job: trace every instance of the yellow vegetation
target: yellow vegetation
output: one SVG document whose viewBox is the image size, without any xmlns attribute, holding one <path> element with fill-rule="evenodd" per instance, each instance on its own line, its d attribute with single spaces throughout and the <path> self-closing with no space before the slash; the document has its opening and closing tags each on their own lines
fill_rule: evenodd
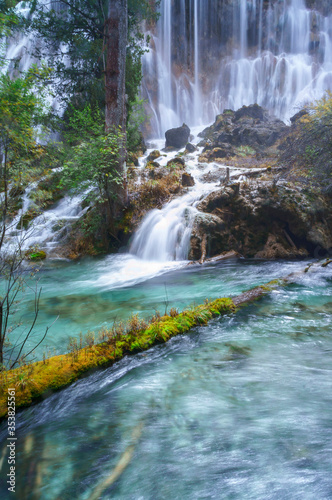
<svg viewBox="0 0 332 500">
<path fill-rule="evenodd" d="M 214 317 L 236 311 L 233 301 L 228 298 L 215 299 L 176 315 L 176 310 L 172 310 L 172 316 L 155 316 L 149 325 L 136 316 L 132 316 L 126 327 L 122 325 L 115 325 L 109 330 L 103 330 L 101 338 L 106 339 L 101 343 L 94 345 L 92 340 L 86 347 L 81 348 L 77 341 L 72 344 L 70 353 L 57 356 L 1 373 L 0 402 L 0 418 L 7 416 L 7 398 L 8 388 L 16 388 L 16 407 L 24 407 L 54 391 L 66 386 L 78 379 L 82 375 L 96 368 L 110 365 L 119 360 L 126 355 L 146 350 L 156 344 L 165 342 L 174 336 L 186 332 L 195 326 L 205 324 Z"/>
</svg>

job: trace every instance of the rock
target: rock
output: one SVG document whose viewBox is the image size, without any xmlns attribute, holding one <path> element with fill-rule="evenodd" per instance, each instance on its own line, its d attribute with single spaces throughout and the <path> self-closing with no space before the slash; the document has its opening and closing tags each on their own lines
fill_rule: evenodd
<svg viewBox="0 0 332 500">
<path fill-rule="evenodd" d="M 147 163 L 148 163 L 155 160 L 161 156 L 161 154 L 159 150 L 154 150 L 148 155 L 147 159 Z"/>
<path fill-rule="evenodd" d="M 154 168 L 149 168 L 148 173 L 148 177 L 151 179 L 155 180 L 159 180 L 168 175 L 169 173 L 169 172 L 165 167 L 161 167 L 158 163 L 158 166 Z"/>
<path fill-rule="evenodd" d="M 184 168 L 185 166 L 185 162 L 183 158 L 179 157 L 175 157 L 167 162 L 167 167 L 173 167 L 175 166 L 179 168 Z"/>
<path fill-rule="evenodd" d="M 130 152 L 132 153 L 128 153 L 128 156 L 127 163 L 130 167 L 132 165 L 136 166 L 139 166 L 139 157 L 138 153 Z"/>
<path fill-rule="evenodd" d="M 223 252 L 234 250 L 247 257 L 274 259 L 279 258 L 302 258 L 309 255 L 314 256 L 318 248 L 321 255 L 328 252 L 332 245 L 332 228 L 329 208 L 330 204 L 329 200 L 309 191 L 307 187 L 303 188 L 291 184 L 285 181 L 265 180 L 258 178 L 258 182 L 252 185 L 244 183 L 224 186 L 209 195 L 196 206 L 199 211 L 215 216 L 222 220 L 223 224 L 207 226 L 201 218 L 196 220 L 191 242 L 191 258 L 200 259 L 203 234 L 207 236 L 206 246 L 209 256 L 217 255 Z"/>
<path fill-rule="evenodd" d="M 146 168 L 149 169 L 159 168 L 160 166 L 161 165 L 157 162 L 155 161 L 151 161 L 147 163 Z"/>
<path fill-rule="evenodd" d="M 244 118 L 249 118 L 260 121 L 263 121 L 265 117 L 264 114 L 265 110 L 260 106 L 257 104 L 247 106 L 243 106 L 234 113 L 233 118 L 234 121 L 238 121 Z"/>
<path fill-rule="evenodd" d="M 200 181 L 210 183 L 214 182 L 215 183 L 224 179 L 226 175 L 226 169 L 222 167 L 215 170 L 213 170 L 206 173 L 200 176 Z"/>
<path fill-rule="evenodd" d="M 217 116 L 214 124 L 204 130 L 199 135 L 203 137 L 202 145 L 204 144 L 202 160 L 209 161 L 213 161 L 233 156 L 245 156 L 263 152 L 278 142 L 289 128 L 280 120 L 270 115 L 267 110 L 255 104 L 250 106 L 244 106 L 235 112 L 226 109 L 223 114 Z"/>
<path fill-rule="evenodd" d="M 30 209 L 22 215 L 18 223 L 16 228 L 20 230 L 22 228 L 27 229 L 31 221 L 35 218 L 41 213 L 39 208 L 37 206 L 36 208 L 32 208 Z"/>
<path fill-rule="evenodd" d="M 234 155 L 235 154 L 234 150 L 231 145 L 227 144 L 220 144 L 221 147 L 218 147 L 211 149 L 211 146 L 207 146 L 203 151 L 203 157 L 208 159 L 206 160 L 208 161 L 217 161 L 221 159 L 228 158 Z"/>
<path fill-rule="evenodd" d="M 187 187 L 194 186 L 195 185 L 195 181 L 191 174 L 185 173 L 183 173 L 182 176 L 182 185 L 183 187 Z"/>
<path fill-rule="evenodd" d="M 40 261 L 46 259 L 46 254 L 44 251 L 40 250 L 29 249 L 25 254 L 25 257 L 29 260 L 35 262 Z"/>
<path fill-rule="evenodd" d="M 185 152 L 190 153 L 192 153 L 196 151 L 197 150 L 196 146 L 190 143 L 187 143 L 185 150 Z"/>
<path fill-rule="evenodd" d="M 309 114 L 307 110 L 306 109 L 302 109 L 290 118 L 291 123 L 294 124 L 301 118 L 304 116 Z"/>
<path fill-rule="evenodd" d="M 207 250 L 211 247 L 211 240 L 213 240 L 215 236 L 221 232 L 224 227 L 224 223 L 222 219 L 216 215 L 199 212 L 195 217 L 192 230 L 191 239 L 191 246 L 189 254 L 189 260 L 198 260 L 202 263 L 205 259 Z"/>
<path fill-rule="evenodd" d="M 165 133 L 166 140 L 166 144 L 165 146 L 166 148 L 170 147 L 178 149 L 185 147 L 188 142 L 189 137 L 190 135 L 190 131 L 189 127 L 185 124 L 184 123 L 181 127 L 170 129 Z"/>
<path fill-rule="evenodd" d="M 280 240 L 277 235 L 273 234 L 269 234 L 267 241 L 262 251 L 258 252 L 255 256 L 255 258 L 274 260 L 275 259 L 287 259 L 303 257 L 308 257 L 308 252 L 304 249 L 298 249 L 292 245 L 289 247 L 285 246 Z"/>
</svg>

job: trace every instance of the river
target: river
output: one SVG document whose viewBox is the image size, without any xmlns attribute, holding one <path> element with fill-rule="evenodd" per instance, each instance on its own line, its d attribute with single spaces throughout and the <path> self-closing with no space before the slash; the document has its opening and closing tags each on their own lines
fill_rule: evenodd
<svg viewBox="0 0 332 500">
<path fill-rule="evenodd" d="M 19 413 L 17 417 L 17 487 L 15 495 L 8 492 L 3 483 L 0 490 L 1 498 L 40 499 L 46 500 L 99 498 L 128 500 L 195 499 L 327 499 L 332 497 L 332 403 L 331 382 L 332 368 L 332 276 L 329 267 L 313 274 L 309 273 L 293 284 L 244 309 L 236 315 L 212 321 L 207 327 L 201 327 L 141 354 L 126 358 L 112 367 L 98 372 L 51 396 L 41 403 Z M 302 268 L 304 264 L 296 262 L 254 262 L 239 260 L 212 266 L 186 267 L 134 285 L 100 293 L 100 297 L 108 297 L 113 306 L 126 303 L 128 308 L 144 312 L 164 306 L 166 281 L 170 304 L 180 307 L 194 301 L 201 302 L 203 297 L 234 294 L 273 277 Z M 59 273 L 58 287 L 66 288 L 71 273 L 92 271 L 88 261 L 71 267 L 61 274 L 61 267 L 49 273 Z M 6 426 L 1 425 L 2 458 L 6 452 Z M 7 469 L 6 460 L 2 460 L 2 473 Z M 94 261 L 95 270 L 104 261 Z M 103 490 L 105 477 L 111 483 Z"/>
</svg>

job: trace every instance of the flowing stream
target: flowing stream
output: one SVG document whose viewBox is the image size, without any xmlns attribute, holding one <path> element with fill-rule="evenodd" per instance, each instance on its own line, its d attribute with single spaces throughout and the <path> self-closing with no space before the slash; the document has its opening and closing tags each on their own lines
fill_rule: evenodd
<svg viewBox="0 0 332 500">
<path fill-rule="evenodd" d="M 332 498 L 332 398 L 331 393 L 332 339 L 332 278 L 330 267 L 298 279 L 296 283 L 231 316 L 223 318 L 139 355 L 135 355 L 78 382 L 17 415 L 17 493 L 9 493 L 5 481 L 0 484 L 0 498 L 56 500 L 94 498 L 140 500 L 250 499 L 255 500 L 326 500 Z M 299 102 L 319 96 L 332 85 L 332 16 L 306 9 L 303 0 L 235 2 L 229 11 L 228 2 L 205 0 L 161 0 L 162 15 L 153 36 L 152 50 L 144 56 L 144 92 L 150 103 L 153 132 L 160 138 L 168 127 L 181 125 L 182 121 L 194 124 L 210 122 L 224 108 L 259 102 L 287 121 Z M 7 241 L 8 249 L 16 237 L 25 238 L 27 246 L 37 244 L 53 256 L 38 272 L 42 291 L 37 330 L 26 346 L 28 350 L 59 315 L 35 357 L 67 351 L 68 337 L 107 326 L 136 312 L 145 317 L 175 307 L 181 310 L 204 299 L 235 295 L 254 286 L 303 268 L 305 262 L 269 262 L 234 259 L 224 263 L 188 266 L 189 240 L 199 201 L 217 187 L 225 174 L 225 165 L 198 163 L 199 150 L 186 158 L 187 170 L 196 182 L 184 195 L 145 216 L 127 253 L 70 263 L 56 258 L 56 246 L 68 224 L 82 215 L 81 197 L 63 199 L 34 221 L 31 235 L 15 224 L 29 207 L 29 189 L 25 192 L 23 205 Z M 31 62 L 23 53 L 32 40 L 22 38 L 11 43 L 7 54 L 27 68 Z M 14 316 L 26 326 L 33 317 L 33 294 L 25 293 Z M 6 424 L 0 424 L 0 477 L 7 477 Z M 174 154 L 168 153 L 157 160 L 163 167 Z M 222 15 L 215 15 L 214 6 L 223 2 Z M 164 147 L 157 140 L 151 149 Z M 230 175 L 238 175 L 240 170 L 232 169 Z M 13 334 L 21 335 L 24 325 Z"/>
<path fill-rule="evenodd" d="M 128 252 L 97 259 L 88 259 L 75 263 L 58 259 L 58 246 L 73 221 L 78 220 L 86 210 L 81 207 L 82 196 L 66 197 L 32 221 L 28 228 L 17 229 L 17 224 L 25 210 L 29 208 L 29 193 L 32 186 L 25 192 L 23 207 L 12 224 L 12 230 L 8 233 L 5 248 L 8 252 L 20 239 L 23 249 L 35 246 L 45 250 L 50 258 L 46 263 L 36 264 L 40 270 L 30 283 L 32 289 L 28 288 L 18 297 L 19 305 L 11 322 L 19 325 L 11 335 L 13 339 L 17 339 L 26 332 L 34 317 L 35 283 L 42 289 L 37 327 L 34 334 L 25 345 L 29 351 L 42 336 L 48 326 L 53 325 L 46 339 L 33 354 L 40 360 L 44 354 L 62 353 L 67 351 L 69 337 L 77 337 L 92 330 L 96 335 L 101 328 L 109 326 L 115 321 L 127 319 L 132 314 L 140 313 L 145 317 L 150 316 L 157 310 L 164 311 L 167 304 L 182 309 L 194 301 L 201 302 L 206 298 L 205 292 L 194 291 L 196 277 L 204 275 L 187 267 L 192 227 L 198 211 L 195 205 L 209 193 L 217 189 L 226 174 L 226 167 L 216 163 L 199 163 L 198 158 L 202 148 L 198 148 L 195 152 L 186 156 L 186 171 L 190 173 L 196 183 L 182 195 L 165 204 L 161 209 L 154 209 L 146 214 L 134 236 Z M 230 167 L 230 177 L 237 175 L 236 183 L 245 177 L 246 169 Z M 174 157 L 175 152 L 167 152 L 157 159 L 162 168 Z M 141 170 L 145 165 L 147 156 L 155 147 L 162 148 L 164 141 L 156 141 L 141 160 Z M 222 287 L 208 293 L 209 298 L 231 293 Z M 270 280 L 267 274 L 265 281 Z"/>
<path fill-rule="evenodd" d="M 17 486 L 15 494 L 9 493 L 4 482 L 0 487 L 1 498 L 60 500 L 70 499 L 89 500 L 98 491 L 98 498 L 159 500 L 172 498 L 180 500 L 209 499 L 253 499 L 326 500 L 332 497 L 332 401 L 331 390 L 332 342 L 332 277 L 330 268 L 314 274 L 309 273 L 290 286 L 243 310 L 235 316 L 222 318 L 142 354 L 126 358 L 112 367 L 98 372 L 17 415 Z M 235 293 L 256 283 L 303 267 L 303 263 L 236 262 L 185 270 L 169 275 L 168 288 L 172 302 L 179 305 L 204 296 Z M 0 426 L 2 446 L 1 477 L 6 472 L 6 423 Z M 127 303 L 142 292 L 141 284 L 122 292 Z M 146 286 L 146 294 L 155 291 L 161 293 L 162 283 L 157 279 Z M 142 295 L 141 308 L 149 308 L 151 296 Z M 96 490 L 107 478 L 111 478 L 108 487 Z"/>
</svg>

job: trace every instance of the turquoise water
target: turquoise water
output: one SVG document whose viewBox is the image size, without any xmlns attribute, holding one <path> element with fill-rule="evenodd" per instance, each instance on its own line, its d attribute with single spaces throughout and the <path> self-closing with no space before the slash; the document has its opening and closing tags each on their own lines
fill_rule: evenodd
<svg viewBox="0 0 332 500">
<path fill-rule="evenodd" d="M 111 368 L 95 373 L 18 415 L 17 467 L 18 473 L 16 494 L 9 494 L 2 483 L 0 498 L 38 499 L 74 499 L 85 500 L 96 498 L 123 500 L 267 499 L 326 500 L 332 497 L 332 270 L 327 268 L 298 279 L 296 283 L 265 298 L 260 302 L 245 308 L 236 315 L 219 319 L 139 355 L 126 358 Z M 188 269 L 167 276 L 170 297 L 182 303 L 227 289 L 232 292 L 301 267 L 303 263 L 266 263 L 230 262 L 223 266 Z M 148 282 L 158 298 L 142 307 L 142 311 L 163 300 L 163 276 Z M 149 297 L 154 295 L 142 283 L 122 291 L 124 297 Z M 5 449 L 6 425 L 1 425 L 2 455 Z M 6 473 L 7 463 L 3 460 L 1 476 Z"/>
<path fill-rule="evenodd" d="M 68 337 L 91 331 L 97 332 L 104 326 L 111 326 L 115 320 L 123 320 L 136 313 L 145 318 L 151 316 L 157 309 L 162 313 L 174 306 L 180 310 L 191 304 L 201 303 L 207 298 L 235 295 L 251 287 L 284 275 L 294 270 L 303 268 L 306 264 L 293 262 L 279 263 L 268 262 L 264 263 L 247 262 L 240 259 L 222 262 L 217 266 L 188 266 L 186 262 L 173 262 L 167 263 L 147 262 L 127 254 L 110 256 L 100 259 L 89 259 L 73 263 L 61 261 L 50 261 L 41 267 L 34 280 L 42 290 L 40 304 L 40 310 L 34 334 L 26 345 L 26 349 L 31 349 L 41 337 L 48 326 L 52 325 L 46 338 L 34 354 L 40 360 L 44 353 L 51 354 L 67 352 Z M 16 321 L 22 323 L 22 327 L 13 332 L 12 337 L 17 338 L 31 324 L 34 314 L 34 293 L 27 288 L 17 308 Z"/>
</svg>

